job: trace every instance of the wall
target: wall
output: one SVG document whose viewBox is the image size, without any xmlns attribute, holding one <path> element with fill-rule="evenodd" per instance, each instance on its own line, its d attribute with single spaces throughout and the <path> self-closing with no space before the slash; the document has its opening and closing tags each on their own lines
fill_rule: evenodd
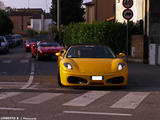
<svg viewBox="0 0 160 120">
<path fill-rule="evenodd" d="M 32 30 L 33 29 L 38 32 L 42 31 L 41 30 L 41 20 L 39 19 L 32 19 L 32 24 L 31 22 L 32 26 Z"/>
<path fill-rule="evenodd" d="M 27 28 L 28 30 L 27 25 L 28 17 L 26 16 L 9 16 L 13 23 L 14 24 L 14 28 L 12 32 L 15 34 L 26 34 L 27 32 Z"/>
<path fill-rule="evenodd" d="M 133 50 L 135 50 L 134 53 L 134 57 L 133 54 L 131 54 L 132 56 L 133 57 L 141 59 L 143 59 L 144 53 L 144 39 L 143 35 L 132 35 L 131 40 L 131 53 L 133 53 L 132 49 Z"/>
<path fill-rule="evenodd" d="M 44 31 L 49 31 L 49 25 L 52 24 L 52 19 L 45 19 L 44 22 Z"/>
<path fill-rule="evenodd" d="M 52 22 L 52 19 L 45 19 L 43 24 L 41 20 L 42 19 L 31 19 L 31 26 L 29 26 L 29 28 L 33 29 L 38 32 L 43 31 L 49 31 L 49 26 Z M 42 27 L 42 25 L 43 25 L 43 26 Z"/>
<path fill-rule="evenodd" d="M 160 44 L 160 9 L 159 4 L 160 6 L 160 1 L 158 0 L 150 0 L 150 14 L 149 18 L 150 16 L 149 22 L 150 20 L 149 28 L 150 26 L 149 31 L 149 33 L 151 42 L 156 44 Z"/>
<path fill-rule="evenodd" d="M 115 0 L 93 0 L 93 3 L 94 1 L 96 5 L 95 12 L 95 17 L 97 21 L 103 21 L 108 18 L 115 16 L 115 9 L 114 4 L 115 6 L 114 2 L 115 4 Z"/>
</svg>

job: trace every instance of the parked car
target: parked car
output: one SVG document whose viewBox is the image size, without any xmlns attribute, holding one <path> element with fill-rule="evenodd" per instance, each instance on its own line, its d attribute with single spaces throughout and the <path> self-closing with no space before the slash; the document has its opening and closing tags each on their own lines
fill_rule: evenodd
<svg viewBox="0 0 160 120">
<path fill-rule="evenodd" d="M 25 41 L 25 51 L 27 52 L 31 51 L 31 47 L 37 43 L 38 41 L 49 40 L 49 35 L 38 35 Z"/>
<path fill-rule="evenodd" d="M 7 53 L 9 52 L 9 45 L 5 37 L 4 36 L 0 36 L 0 52 Z"/>
<path fill-rule="evenodd" d="M 8 43 L 10 48 L 12 48 L 16 46 L 16 44 L 14 40 L 13 39 L 12 35 L 5 35 L 5 37 Z"/>
<path fill-rule="evenodd" d="M 15 34 L 11 36 L 13 37 L 13 39 L 16 44 L 16 45 L 20 45 L 23 41 L 22 36 L 19 34 Z"/>
<path fill-rule="evenodd" d="M 38 39 L 31 38 L 33 39 L 30 39 L 26 41 L 25 42 L 25 51 L 27 52 L 31 51 L 31 46 L 36 44 L 37 40 Z"/>
<path fill-rule="evenodd" d="M 55 52 L 56 53 L 64 49 L 64 47 L 59 45 L 57 42 L 51 41 L 40 41 L 42 42 L 37 42 L 37 44 L 36 44 L 31 47 L 32 57 L 33 58 L 37 58 L 35 59 L 40 60 L 42 58 L 50 58 L 54 57 L 58 58 L 55 56 Z"/>
<path fill-rule="evenodd" d="M 115 56 L 111 50 L 107 46 L 93 45 L 73 45 L 66 51 L 68 52 L 62 51 L 55 54 L 59 57 L 58 72 L 58 82 L 60 86 L 124 86 L 127 84 L 128 76 L 128 70 L 127 63 L 120 57 L 124 57 L 126 55 L 123 53 L 121 53 L 117 56 Z"/>
</svg>

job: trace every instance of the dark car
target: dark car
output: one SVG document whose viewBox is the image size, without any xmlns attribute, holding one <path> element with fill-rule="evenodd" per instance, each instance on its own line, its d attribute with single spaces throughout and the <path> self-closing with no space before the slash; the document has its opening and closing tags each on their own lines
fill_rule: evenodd
<svg viewBox="0 0 160 120">
<path fill-rule="evenodd" d="M 0 48 L 0 52 L 3 53 L 1 52 L 5 53 L 8 53 L 9 51 L 9 45 L 5 37 L 4 36 L 0 36 L 0 45 L 1 43 Z"/>
<path fill-rule="evenodd" d="M 14 40 L 13 39 L 12 35 L 5 35 L 5 37 L 8 43 L 10 48 L 12 48 L 16 46 L 16 44 Z"/>
<path fill-rule="evenodd" d="M 51 41 L 42 41 L 40 42 L 39 42 L 31 47 L 32 57 L 33 58 L 37 58 L 35 59 L 40 60 L 42 58 L 50 58 L 54 57 L 58 58 L 55 56 L 55 53 L 59 52 L 64 49 L 65 49 L 64 47 L 59 45 L 57 42 Z"/>
<path fill-rule="evenodd" d="M 14 34 L 13 36 L 12 34 L 13 40 L 16 44 L 16 45 L 20 45 L 23 41 L 22 36 L 19 34 Z"/>
</svg>

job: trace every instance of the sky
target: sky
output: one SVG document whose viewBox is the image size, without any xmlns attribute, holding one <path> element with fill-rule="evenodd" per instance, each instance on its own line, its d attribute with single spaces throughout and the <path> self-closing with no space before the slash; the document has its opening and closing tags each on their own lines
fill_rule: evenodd
<svg viewBox="0 0 160 120">
<path fill-rule="evenodd" d="M 0 1 L 4 2 L 5 6 L 9 6 L 13 8 L 29 8 L 27 7 L 32 8 L 41 8 L 45 10 L 47 12 L 49 12 L 49 9 L 51 5 L 51 1 L 53 0 L 0 0 Z M 84 0 L 84 2 L 88 2 L 92 0 Z"/>
</svg>

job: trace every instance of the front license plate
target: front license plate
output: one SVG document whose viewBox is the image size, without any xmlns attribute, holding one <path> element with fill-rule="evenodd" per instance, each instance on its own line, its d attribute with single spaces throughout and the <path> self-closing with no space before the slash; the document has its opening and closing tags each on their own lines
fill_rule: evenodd
<svg viewBox="0 0 160 120">
<path fill-rule="evenodd" d="M 104 77 L 102 76 L 91 76 L 91 80 L 103 80 Z"/>
</svg>

